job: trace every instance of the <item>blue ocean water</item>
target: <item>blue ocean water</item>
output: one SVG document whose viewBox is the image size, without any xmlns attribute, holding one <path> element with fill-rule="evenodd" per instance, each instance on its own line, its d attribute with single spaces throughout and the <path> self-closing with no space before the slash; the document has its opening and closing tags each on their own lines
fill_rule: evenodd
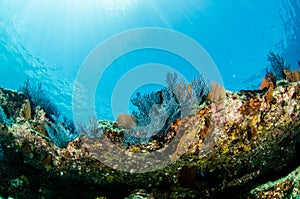
<svg viewBox="0 0 300 199">
<path fill-rule="evenodd" d="M 143 0 L 42 0 L 1 0 L 0 8 L 0 87 L 16 89 L 28 78 L 32 83 L 41 82 L 44 88 L 65 115 L 72 117 L 74 97 L 74 85 L 84 62 L 95 48 L 116 35 L 132 30 L 150 27 L 172 30 L 185 35 L 197 42 L 204 48 L 216 65 L 226 89 L 230 90 L 251 89 L 256 89 L 264 75 L 268 65 L 267 58 L 268 51 L 273 51 L 283 56 L 287 63 L 296 69 L 300 53 L 300 2 L 292 0 L 275 0 L 271 1 L 251 0 L 226 0 L 222 1 L 204 0 L 167 0 L 163 1 Z M 189 80 L 195 76 L 196 72 L 192 65 L 181 57 L 159 49 L 144 48 L 121 55 L 109 65 L 96 83 L 95 101 L 82 102 L 82 107 L 86 104 L 94 103 L 96 108 L 97 116 L 102 119 L 114 119 L 112 104 L 116 105 L 116 113 L 125 112 L 120 104 L 127 104 L 129 110 L 133 108 L 129 102 L 130 98 L 136 91 L 149 92 L 162 86 L 150 79 L 160 75 L 160 70 L 154 73 L 140 72 L 137 77 L 131 77 L 126 81 L 121 81 L 124 88 L 131 87 L 134 79 L 147 79 L 148 84 L 144 82 L 134 85 L 135 90 L 123 95 L 113 92 L 117 84 L 136 67 L 151 63 L 164 65 L 177 70 L 185 78 Z M 112 46 L 106 50 L 112 51 L 125 47 L 120 41 L 120 46 Z M 137 38 L 132 38 L 131 42 L 142 42 Z M 150 41 L 157 42 L 156 38 L 149 37 Z M 89 114 L 88 110 L 82 116 L 87 118 Z M 89 71 L 92 76 L 94 71 Z M 85 81 L 90 81 L 88 76 Z"/>
</svg>

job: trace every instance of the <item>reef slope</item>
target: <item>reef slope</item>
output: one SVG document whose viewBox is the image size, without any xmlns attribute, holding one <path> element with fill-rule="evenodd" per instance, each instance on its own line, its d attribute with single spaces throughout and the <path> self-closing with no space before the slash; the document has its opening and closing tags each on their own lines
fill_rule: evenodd
<svg viewBox="0 0 300 199">
<path fill-rule="evenodd" d="M 226 97 L 220 102 L 208 103 L 203 107 L 197 109 L 194 114 L 173 124 L 173 130 L 177 135 L 162 147 L 162 153 L 169 149 L 169 155 L 160 158 L 167 163 L 165 167 L 155 169 L 149 172 L 135 173 L 135 169 L 128 173 L 118 170 L 123 166 L 122 161 L 127 161 L 137 165 L 141 160 L 131 159 L 121 160 L 118 155 L 104 152 L 112 145 L 102 143 L 100 138 L 94 139 L 81 136 L 68 144 L 66 148 L 60 148 L 54 145 L 47 136 L 43 127 L 48 121 L 43 110 L 35 110 L 32 114 L 28 112 L 28 101 L 23 94 L 10 90 L 0 89 L 0 102 L 7 119 L 11 119 L 12 123 L 1 122 L 0 127 L 0 142 L 2 150 L 0 177 L 0 193 L 1 197 L 28 198 L 32 197 L 57 198 L 94 198 L 98 197 L 117 198 L 139 195 L 145 198 L 214 198 L 228 196 L 235 198 L 260 198 L 275 186 L 280 187 L 282 197 L 289 197 L 300 193 L 295 187 L 299 182 L 299 176 L 296 181 L 289 180 L 287 186 L 284 180 L 262 187 L 255 187 L 269 180 L 275 180 L 287 174 L 300 165 L 297 159 L 299 159 L 300 109 L 300 82 L 289 83 L 281 81 L 271 94 L 266 91 L 254 91 L 226 92 Z M 152 142 L 140 146 L 125 148 L 120 150 L 126 154 L 135 153 L 150 153 L 156 145 Z M 116 163 L 114 169 L 108 166 L 98 157 L 103 157 Z M 156 162 L 145 166 L 150 167 L 160 163 Z M 144 166 L 138 165 L 139 169 Z"/>
</svg>

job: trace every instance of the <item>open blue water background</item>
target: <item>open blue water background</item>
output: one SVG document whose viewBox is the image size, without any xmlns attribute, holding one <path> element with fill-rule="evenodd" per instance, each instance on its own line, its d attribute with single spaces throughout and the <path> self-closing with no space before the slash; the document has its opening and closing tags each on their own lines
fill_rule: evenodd
<svg viewBox="0 0 300 199">
<path fill-rule="evenodd" d="M 72 116 L 72 101 L 73 85 L 81 65 L 92 50 L 102 42 L 116 34 L 137 28 L 150 27 L 168 28 L 182 33 L 192 38 L 204 47 L 216 64 L 222 76 L 225 87 L 229 90 L 256 89 L 264 75 L 268 65 L 267 54 L 271 50 L 282 55 L 287 62 L 293 68 L 298 67 L 297 62 L 300 57 L 300 0 L 225 0 L 221 1 L 209 0 L 113 0 L 0 0 L 0 86 L 17 90 L 24 80 L 29 79 L 32 83 L 41 82 L 49 95 L 65 115 Z M 111 95 L 110 91 L 121 76 L 136 65 L 154 62 L 172 66 L 179 68 L 186 78 L 191 78 L 195 75 L 188 63 L 169 53 L 149 49 L 145 49 L 122 56 L 115 62 L 101 79 L 98 86 L 95 103 L 97 108 L 98 117 L 102 119 L 113 119 L 110 105 Z M 144 90 L 150 90 L 157 87 L 149 87 L 144 86 Z M 119 96 L 118 100 L 128 100 Z"/>
</svg>

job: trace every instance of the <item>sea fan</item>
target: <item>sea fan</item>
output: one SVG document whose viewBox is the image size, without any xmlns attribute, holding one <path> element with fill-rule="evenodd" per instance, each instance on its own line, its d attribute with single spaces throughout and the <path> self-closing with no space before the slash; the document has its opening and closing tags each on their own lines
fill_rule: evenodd
<svg viewBox="0 0 300 199">
<path fill-rule="evenodd" d="M 92 116 L 89 118 L 89 122 L 87 126 L 80 122 L 78 124 L 78 133 L 81 134 L 85 135 L 92 138 L 98 138 L 102 136 L 103 130 L 100 126 L 96 116 Z"/>
<path fill-rule="evenodd" d="M 133 105 L 137 106 L 139 111 L 135 111 L 131 114 L 137 119 L 137 126 L 124 133 L 124 138 L 123 140 L 126 145 L 135 144 L 142 142 L 148 142 L 152 136 L 161 137 L 167 132 L 171 124 L 177 119 L 181 117 L 185 117 L 191 115 L 196 107 L 203 102 L 210 89 L 208 82 L 201 76 L 195 79 L 187 85 L 184 80 L 178 80 L 176 72 L 175 74 L 167 73 L 166 78 L 167 88 L 163 88 L 162 90 L 141 96 L 139 92 L 135 98 L 131 99 Z"/>
<path fill-rule="evenodd" d="M 284 72 L 284 69 L 289 69 L 290 67 L 290 66 L 286 64 L 284 60 L 279 54 L 275 54 L 274 52 L 270 51 L 268 55 L 268 60 L 270 63 L 270 65 L 267 70 L 267 74 L 270 73 L 271 73 L 275 76 L 276 80 L 277 81 L 285 78 Z"/>
<path fill-rule="evenodd" d="M 33 110 L 37 107 L 41 107 L 46 113 L 46 115 L 47 117 L 52 119 L 52 115 L 56 117 L 60 117 L 60 113 L 57 107 L 50 98 L 46 95 L 45 91 L 42 87 L 42 84 L 40 83 L 39 82 L 37 86 L 31 86 L 30 81 L 27 79 L 24 83 L 19 89 L 19 91 L 23 93 L 29 100 L 31 105 L 32 105 L 32 110 Z"/>
<path fill-rule="evenodd" d="M 7 125 L 9 125 L 13 123 L 14 121 L 11 117 L 9 120 L 4 112 L 3 108 L 2 107 L 1 105 L 0 108 L 0 123 Z"/>
<path fill-rule="evenodd" d="M 47 124 L 44 126 L 47 133 L 52 142 L 56 145 L 61 148 L 66 146 L 70 141 L 74 140 L 78 136 L 77 132 L 76 132 L 71 129 L 66 128 L 66 127 L 63 122 L 62 122 L 54 116 L 51 117 L 56 121 L 54 122 L 49 122 L 49 125 Z"/>
</svg>

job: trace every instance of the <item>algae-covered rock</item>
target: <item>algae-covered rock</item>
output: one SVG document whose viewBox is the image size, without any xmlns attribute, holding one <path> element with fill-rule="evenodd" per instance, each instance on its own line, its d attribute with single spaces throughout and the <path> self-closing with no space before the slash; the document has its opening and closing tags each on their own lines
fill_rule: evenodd
<svg viewBox="0 0 300 199">
<path fill-rule="evenodd" d="M 5 114 L 7 119 L 11 119 L 11 120 L 15 121 L 17 117 L 24 116 L 28 118 L 30 117 L 30 105 L 29 101 L 23 94 L 12 90 L 8 90 L 0 88 L 0 105 L 3 110 L 4 114 Z"/>
<path fill-rule="evenodd" d="M 290 83 L 281 82 L 272 93 L 272 99 L 266 96 L 264 91 L 254 91 L 226 92 L 226 97 L 222 103 L 213 103 L 208 101 L 203 107 L 197 109 L 193 115 L 176 121 L 172 124 L 170 130 L 173 134 L 161 143 L 156 140 L 134 146 L 126 147 L 111 142 L 104 132 L 100 138 L 89 138 L 85 136 L 81 136 L 68 144 L 66 148 L 58 148 L 51 141 L 37 126 L 41 126 L 48 120 L 41 116 L 42 109 L 31 119 L 23 117 L 18 113 L 26 102 L 25 97 L 15 92 L 1 89 L 1 97 L 2 107 L 15 118 L 20 117 L 13 125 L 0 124 L 0 143 L 7 159 L 1 163 L 5 167 L 9 167 L 9 173 L 1 169 L 0 194 L 4 197 L 12 196 L 18 198 L 23 190 L 14 193 L 10 182 L 20 182 L 20 179 L 27 179 L 17 189 L 24 187 L 23 194 L 27 194 L 29 188 L 31 196 L 41 196 L 45 198 L 59 197 L 64 198 L 96 198 L 100 196 L 108 198 L 119 198 L 139 196 L 147 198 L 212 198 L 229 196 L 233 198 L 258 196 L 270 189 L 252 188 L 269 180 L 274 174 L 278 174 L 290 167 L 297 156 L 300 121 L 300 82 Z M 284 187 L 298 187 L 295 182 L 288 182 Z M 112 153 L 110 149 L 115 149 L 116 153 Z M 285 192 L 285 188 L 280 191 Z"/>
<path fill-rule="evenodd" d="M 297 167 L 297 168 L 286 176 L 279 179 L 275 181 L 270 181 L 264 184 L 258 186 L 251 190 L 249 196 L 248 194 L 248 198 L 299 198 L 300 196 L 300 167 Z"/>
</svg>

